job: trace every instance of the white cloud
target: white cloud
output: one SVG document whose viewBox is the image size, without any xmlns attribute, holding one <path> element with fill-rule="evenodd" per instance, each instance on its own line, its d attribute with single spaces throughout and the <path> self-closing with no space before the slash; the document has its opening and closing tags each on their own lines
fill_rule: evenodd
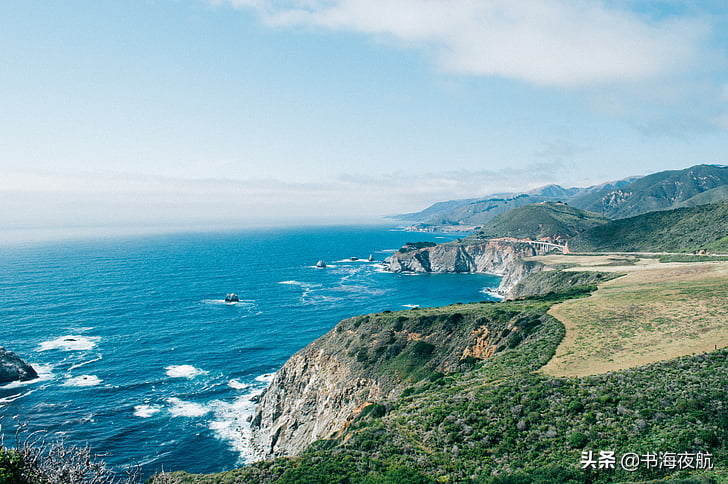
<svg viewBox="0 0 728 484">
<path fill-rule="evenodd" d="M 216 4 L 227 3 L 237 8 L 255 9 L 269 25 L 281 27 L 310 27 L 357 32 L 393 40 L 406 46 L 426 50 L 441 69 L 452 73 L 510 78 L 543 85 L 564 86 L 581 86 L 599 83 L 640 81 L 679 71 L 689 70 L 702 56 L 702 45 L 710 30 L 708 23 L 697 19 L 649 19 L 600 1 L 559 0 L 222 0 L 211 0 Z"/>
</svg>

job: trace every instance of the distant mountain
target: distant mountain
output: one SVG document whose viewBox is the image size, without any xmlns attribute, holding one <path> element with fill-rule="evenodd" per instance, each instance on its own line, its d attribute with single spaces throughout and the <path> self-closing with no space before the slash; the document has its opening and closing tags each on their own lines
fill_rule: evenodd
<svg viewBox="0 0 728 484">
<path fill-rule="evenodd" d="M 482 226 L 497 216 L 519 207 L 544 202 L 566 202 L 578 197 L 597 191 L 620 188 L 628 185 L 639 177 L 633 177 L 622 180 L 588 187 L 577 187 L 565 188 L 559 185 L 549 185 L 535 189 L 525 193 L 507 193 L 495 194 L 479 199 L 454 200 L 436 203 L 422 211 L 393 217 L 399 220 L 437 226 L 455 226 L 459 225 L 476 226 Z"/>
<path fill-rule="evenodd" d="M 659 252 L 690 252 L 705 248 L 718 253 L 728 253 L 728 200 L 717 203 L 648 213 L 633 217 L 616 220 L 587 230 L 568 241 L 570 249 L 576 252 L 592 251 Z"/>
<path fill-rule="evenodd" d="M 691 206 L 728 199 L 727 189 L 715 190 L 728 184 L 728 167 L 719 165 L 698 165 L 687 169 L 658 172 L 638 179 L 623 187 L 609 187 L 574 198 L 569 203 L 579 208 L 597 213 L 612 219 L 621 219 L 659 210 L 667 210 L 684 206 Z"/>
<path fill-rule="evenodd" d="M 439 214 L 445 213 L 476 201 L 478 199 L 468 199 L 464 200 L 455 200 L 438 202 L 419 212 L 397 215 L 392 218 L 394 218 L 405 221 L 415 221 L 424 222 L 434 216 L 435 218 Z"/>
<path fill-rule="evenodd" d="M 486 223 L 477 235 L 481 238 L 487 238 L 508 237 L 538 239 L 548 238 L 553 241 L 563 241 L 595 226 L 606 224 L 609 220 L 597 214 L 581 210 L 563 203 L 549 202 L 543 202 L 519 207 L 499 215 Z"/>
<path fill-rule="evenodd" d="M 714 203 L 726 200 L 728 200 L 728 185 L 722 185 L 701 193 L 679 204 L 682 207 L 691 207 L 710 203 Z"/>
</svg>

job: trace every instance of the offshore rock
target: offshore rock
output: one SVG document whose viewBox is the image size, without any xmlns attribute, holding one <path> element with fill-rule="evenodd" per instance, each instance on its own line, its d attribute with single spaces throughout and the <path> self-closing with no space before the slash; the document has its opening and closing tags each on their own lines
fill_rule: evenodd
<svg viewBox="0 0 728 484">
<path fill-rule="evenodd" d="M 25 381 L 34 379 L 38 377 L 37 373 L 33 368 L 18 357 L 15 353 L 8 351 L 4 348 L 0 346 L 0 384 L 16 381 Z"/>
</svg>

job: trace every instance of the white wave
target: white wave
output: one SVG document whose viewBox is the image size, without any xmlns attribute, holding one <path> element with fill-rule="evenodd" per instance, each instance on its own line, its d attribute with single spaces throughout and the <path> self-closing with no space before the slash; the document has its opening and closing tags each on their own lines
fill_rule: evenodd
<svg viewBox="0 0 728 484">
<path fill-rule="evenodd" d="M 256 404 L 253 398 L 262 394 L 263 388 L 258 388 L 239 397 L 232 402 L 215 401 L 210 404 L 214 417 L 209 423 L 209 427 L 219 439 L 228 443 L 233 451 L 240 454 L 240 464 L 249 464 L 261 458 L 255 451 L 252 445 L 253 432 L 251 422 L 254 415 Z"/>
<path fill-rule="evenodd" d="M 169 411 L 175 417 L 181 416 L 182 417 L 200 417 L 210 412 L 210 408 L 207 408 L 203 405 L 192 402 L 187 402 L 175 397 L 173 397 L 166 400 L 172 405 Z"/>
<path fill-rule="evenodd" d="M 329 289 L 333 292 L 339 292 L 380 296 L 384 295 L 389 292 L 389 290 L 377 288 L 370 287 L 361 285 L 343 285 Z"/>
<path fill-rule="evenodd" d="M 81 375 L 81 376 L 70 378 L 65 381 L 62 386 L 84 387 L 97 386 L 104 381 L 100 379 L 94 375 Z"/>
<path fill-rule="evenodd" d="M 290 285 L 303 285 L 304 283 L 298 281 L 292 280 L 289 280 L 285 281 L 279 281 L 279 284 Z"/>
<path fill-rule="evenodd" d="M 79 368 L 102 359 L 102 356 L 99 355 L 97 358 L 93 359 L 77 364 L 75 364 L 70 367 L 69 366 L 69 371 L 72 370 Z"/>
<path fill-rule="evenodd" d="M 266 373 L 268 374 L 263 374 L 259 376 L 254 379 L 255 381 L 267 383 L 269 384 L 273 379 L 275 377 L 275 373 Z"/>
<path fill-rule="evenodd" d="M 172 366 L 165 367 L 166 373 L 169 377 L 176 378 L 187 378 L 191 379 L 195 377 L 203 374 L 207 374 L 209 372 L 196 368 L 191 365 L 170 365 Z"/>
<path fill-rule="evenodd" d="M 252 307 L 256 305 L 256 302 L 253 300 L 243 300 L 231 302 L 232 301 L 226 301 L 223 299 L 206 299 L 201 301 L 203 304 L 218 305 L 237 306 L 245 308 L 248 307 Z"/>
<path fill-rule="evenodd" d="M 228 382 L 228 386 L 233 389 L 239 390 L 243 390 L 248 388 L 251 386 L 250 385 L 243 383 L 236 379 L 232 379 Z"/>
<path fill-rule="evenodd" d="M 500 294 L 496 290 L 489 288 L 484 288 L 479 292 L 488 295 L 499 300 L 505 299 L 505 296 L 504 296 Z"/>
<path fill-rule="evenodd" d="M 134 415 L 141 418 L 150 418 L 155 414 L 161 411 L 161 407 L 157 405 L 149 405 L 145 404 L 143 405 L 138 405 L 134 407 Z"/>
<path fill-rule="evenodd" d="M 24 393 L 20 393 L 15 395 L 11 395 L 7 397 L 1 398 L 0 399 L 0 406 L 3 406 L 4 404 L 11 403 L 36 391 L 37 390 L 31 390 L 29 391 Z"/>
<path fill-rule="evenodd" d="M 39 377 L 34 379 L 25 381 L 14 381 L 0 386 L 0 389 L 13 389 L 35 384 L 53 379 L 54 376 L 52 372 L 53 366 L 48 364 L 44 364 L 42 365 L 31 363 L 31 367 L 35 369 Z"/>
<path fill-rule="evenodd" d="M 39 351 L 45 351 L 57 349 L 65 351 L 87 351 L 93 349 L 101 339 L 100 337 L 89 337 L 77 335 L 66 335 L 55 339 L 39 343 Z"/>
<path fill-rule="evenodd" d="M 403 306 L 403 307 L 412 308 L 419 308 L 419 305 L 415 304 L 406 304 L 404 305 Z"/>
</svg>

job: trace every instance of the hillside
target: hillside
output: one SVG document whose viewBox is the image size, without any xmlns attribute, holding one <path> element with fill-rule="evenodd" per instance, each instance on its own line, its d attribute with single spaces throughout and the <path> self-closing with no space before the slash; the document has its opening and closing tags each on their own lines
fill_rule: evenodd
<svg viewBox="0 0 728 484">
<path fill-rule="evenodd" d="M 420 223 L 415 228 L 431 229 L 452 226 L 477 227 L 488 223 L 497 216 L 519 207 L 542 202 L 565 202 L 577 208 L 595 213 L 610 219 L 620 219 L 655 211 L 718 202 L 728 199 L 728 166 L 703 164 L 680 170 L 663 171 L 643 177 L 632 177 L 621 180 L 583 188 L 565 188 L 558 185 L 549 185 L 523 193 L 507 193 L 493 195 L 479 199 L 453 200 L 434 204 L 423 211 L 394 217 L 399 220 Z"/>
<path fill-rule="evenodd" d="M 477 235 L 482 238 L 513 237 L 537 240 L 546 238 L 553 241 L 563 241 L 593 227 L 606 224 L 609 220 L 599 215 L 581 210 L 562 203 L 549 202 L 525 206 L 514 209 L 500 215 L 484 225 Z"/>
<path fill-rule="evenodd" d="M 717 253 L 728 253 L 728 201 L 718 203 L 649 213 L 615 221 L 586 230 L 569 241 L 570 250 L 577 252 L 601 251 L 610 252 L 690 252 L 702 249 L 707 249 Z"/>
<path fill-rule="evenodd" d="M 553 295 L 546 298 L 502 303 L 453 306 L 433 312 L 438 332 L 465 334 L 476 327 L 467 322 L 462 333 L 457 324 L 449 329 L 441 325 L 460 313 L 468 321 L 490 321 L 501 328 L 491 334 L 501 339 L 501 348 L 483 361 L 478 355 L 463 355 L 456 368 L 444 369 L 427 361 L 438 360 L 439 342 L 432 351 L 418 351 L 418 370 L 397 396 L 360 405 L 358 414 L 339 432 L 308 447 L 296 457 L 263 461 L 232 472 L 203 476 L 176 473 L 165 475 L 162 482 L 197 483 L 230 482 L 268 483 L 425 483 L 448 482 L 481 483 L 602 483 L 639 482 L 673 477 L 669 482 L 687 482 L 676 479 L 701 476 L 707 471 L 641 467 L 634 473 L 617 468 L 606 471 L 580 469 L 581 451 L 613 450 L 619 456 L 627 452 L 711 452 L 714 467 L 724 469 L 727 462 L 728 423 L 724 410 L 728 372 L 728 350 L 690 356 L 599 376 L 556 378 L 536 372 L 553 354 L 564 335 L 564 326 L 545 312 L 565 297 Z M 379 336 L 405 328 L 423 327 L 417 310 L 370 316 L 379 327 L 349 334 L 357 319 L 346 322 L 335 333 L 350 341 L 348 350 L 354 365 L 361 351 L 375 365 L 391 365 L 397 358 L 375 349 L 388 340 Z M 426 342 L 429 332 L 414 331 Z"/>
<path fill-rule="evenodd" d="M 405 271 L 469 272 L 507 266 L 512 270 L 532 264 L 539 270 L 523 270 L 511 293 L 517 300 L 386 312 L 346 319 L 329 333 L 293 356 L 279 372 L 259 403 L 253 425 L 256 447 L 265 460 L 240 469 L 214 475 L 165 474 L 158 482 L 199 483 L 470 483 L 474 484 L 545 483 L 595 484 L 643 482 L 697 484 L 728 482 L 728 418 L 724 407 L 728 399 L 728 333 L 725 328 L 728 264 L 693 255 L 694 262 L 662 264 L 659 259 L 628 255 L 548 255 L 524 241 L 480 240 L 489 237 L 573 236 L 569 241 L 572 250 L 687 252 L 703 247 L 728 252 L 728 202 L 655 212 L 613 221 L 555 202 L 522 207 L 498 218 L 479 235 L 446 244 L 394 253 L 389 264 Z M 663 456 L 710 454 L 711 468 L 645 465 L 629 473 L 621 468 L 619 457 L 628 453 Z M 614 469 L 582 469 L 583 454 L 614 451 L 618 459 Z"/>
<path fill-rule="evenodd" d="M 579 208 L 597 213 L 611 219 L 621 219 L 659 210 L 666 210 L 680 207 L 685 202 L 703 193 L 728 184 L 728 167 L 719 165 L 697 165 L 690 168 L 658 172 L 638 179 L 623 187 L 602 189 L 573 199 L 570 203 Z M 712 197 L 706 197 L 705 202 L 725 200 L 726 191 L 717 191 L 712 193 Z"/>
<path fill-rule="evenodd" d="M 637 178 L 633 177 L 627 179 L 584 188 L 580 187 L 565 188 L 558 185 L 548 185 L 523 193 L 509 193 L 495 194 L 478 199 L 455 200 L 436 203 L 420 212 L 401 215 L 394 217 L 399 220 L 422 223 L 420 224 L 445 226 L 450 225 L 483 225 L 497 216 L 519 207 L 542 202 L 565 202 L 592 192 L 608 189 L 616 189 L 627 185 Z"/>
<path fill-rule="evenodd" d="M 713 203 L 717 203 L 728 199 L 728 185 L 722 185 L 707 191 L 703 192 L 680 203 L 680 207 L 689 207 Z"/>
</svg>

